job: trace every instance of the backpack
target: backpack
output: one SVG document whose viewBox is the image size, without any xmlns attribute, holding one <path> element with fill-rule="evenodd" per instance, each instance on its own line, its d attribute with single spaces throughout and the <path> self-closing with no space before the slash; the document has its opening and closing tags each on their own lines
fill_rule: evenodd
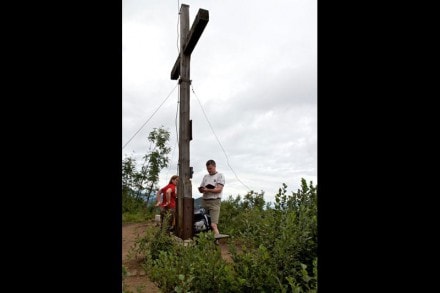
<svg viewBox="0 0 440 293">
<path fill-rule="evenodd" d="M 197 233 L 208 231 L 212 229 L 211 226 L 211 221 L 210 216 L 203 207 L 194 212 L 194 224 L 193 226 L 194 230 L 194 234 L 199 234 Z"/>
</svg>

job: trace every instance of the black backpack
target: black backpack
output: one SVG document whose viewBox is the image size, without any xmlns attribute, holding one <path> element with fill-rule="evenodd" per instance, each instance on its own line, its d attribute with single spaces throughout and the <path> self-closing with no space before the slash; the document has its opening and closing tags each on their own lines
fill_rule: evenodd
<svg viewBox="0 0 440 293">
<path fill-rule="evenodd" d="M 204 208 L 198 208 L 200 209 L 194 211 L 194 224 L 193 226 L 194 230 L 194 234 L 199 234 L 197 233 L 209 231 L 212 229 L 211 226 L 211 221 L 210 216 L 206 211 Z"/>
</svg>

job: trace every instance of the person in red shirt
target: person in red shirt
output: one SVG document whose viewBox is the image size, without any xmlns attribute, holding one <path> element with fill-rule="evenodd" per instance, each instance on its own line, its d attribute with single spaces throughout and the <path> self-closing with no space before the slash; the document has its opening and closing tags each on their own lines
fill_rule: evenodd
<svg viewBox="0 0 440 293">
<path fill-rule="evenodd" d="M 164 219 L 167 213 L 171 214 L 170 215 L 168 226 L 169 232 L 174 230 L 175 219 L 174 219 L 176 203 L 176 197 L 177 191 L 176 191 L 179 179 L 179 175 L 173 175 L 170 180 L 168 185 L 158 190 L 156 200 L 156 206 L 159 206 L 161 210 L 160 214 L 161 216 L 161 227 L 162 227 Z"/>
</svg>

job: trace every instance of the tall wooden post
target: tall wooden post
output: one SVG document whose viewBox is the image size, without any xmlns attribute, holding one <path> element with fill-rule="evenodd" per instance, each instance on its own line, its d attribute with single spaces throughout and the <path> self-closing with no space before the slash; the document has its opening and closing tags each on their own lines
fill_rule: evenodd
<svg viewBox="0 0 440 293">
<path fill-rule="evenodd" d="M 182 4 L 180 10 L 180 53 L 171 72 L 171 79 L 176 80 L 180 75 L 179 84 L 180 89 L 179 150 L 179 181 L 177 189 L 176 230 L 176 235 L 181 239 L 185 240 L 193 237 L 193 229 L 194 201 L 192 197 L 192 186 L 191 182 L 192 174 L 192 168 L 190 168 L 190 147 L 189 143 L 192 138 L 192 130 L 190 118 L 190 66 L 191 54 L 206 25 L 209 20 L 209 11 L 200 8 L 190 31 L 189 28 L 189 5 Z"/>
</svg>

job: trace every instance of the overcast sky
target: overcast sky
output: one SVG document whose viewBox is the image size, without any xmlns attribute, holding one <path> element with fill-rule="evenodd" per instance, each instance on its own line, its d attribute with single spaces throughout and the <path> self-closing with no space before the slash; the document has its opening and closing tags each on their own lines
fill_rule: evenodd
<svg viewBox="0 0 440 293">
<path fill-rule="evenodd" d="M 176 133 L 176 117 L 178 94 L 177 80 L 171 80 L 170 74 L 178 55 L 179 35 L 179 11 L 181 4 L 189 4 L 189 21 L 190 29 L 199 8 L 209 10 L 209 21 L 191 55 L 190 72 L 192 87 L 190 94 L 190 117 L 193 127 L 193 138 L 190 144 L 190 165 L 194 170 L 192 182 L 193 198 L 200 198 L 197 188 L 206 172 L 205 162 L 213 158 L 217 163 L 217 170 L 225 175 L 226 183 L 223 192 L 223 200 L 230 195 L 245 195 L 250 189 L 258 192 L 265 191 L 265 202 L 274 201 L 274 196 L 285 182 L 289 193 L 299 188 L 301 178 L 317 183 L 317 0 L 274 0 L 270 1 L 218 0 L 181 1 L 163 0 L 123 0 L 123 88 L 122 107 L 123 113 L 122 156 L 128 155 L 139 161 L 148 151 L 147 136 L 155 128 L 163 127 L 171 132 L 169 146 L 173 149 L 170 154 L 171 166 L 161 172 L 159 186 L 165 186 L 172 175 L 177 174 L 178 148 Z"/>
</svg>

